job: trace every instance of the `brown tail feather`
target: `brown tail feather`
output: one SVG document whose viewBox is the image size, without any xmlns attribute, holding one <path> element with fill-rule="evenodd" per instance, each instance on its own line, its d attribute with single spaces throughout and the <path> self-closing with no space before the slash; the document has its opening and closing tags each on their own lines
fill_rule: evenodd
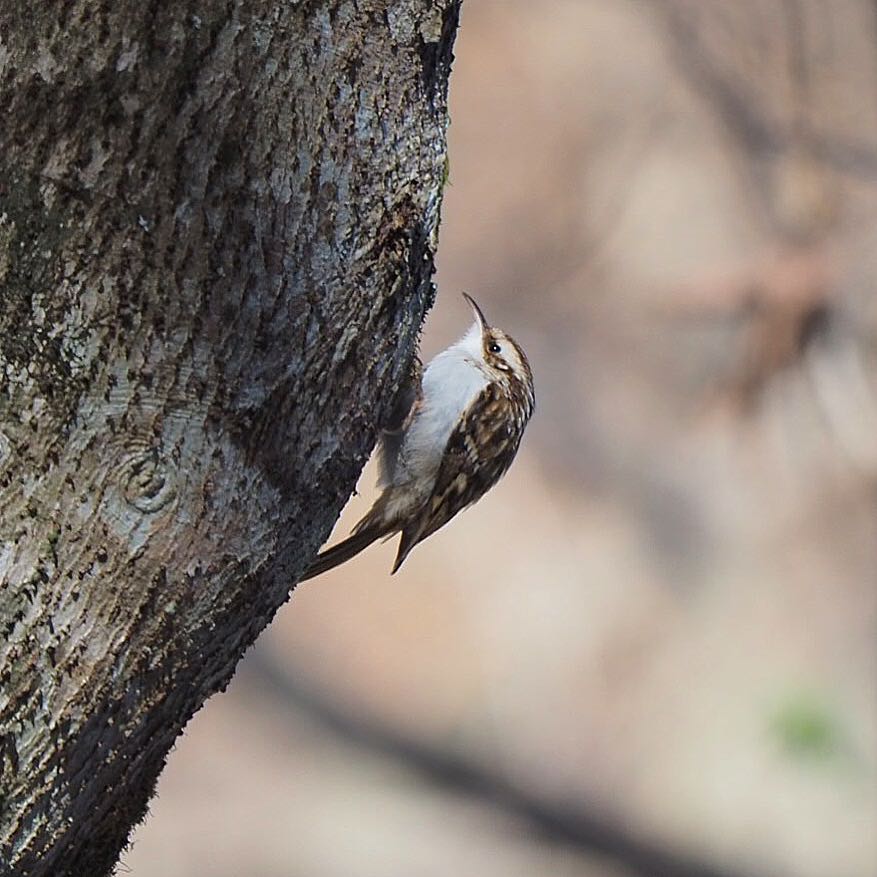
<svg viewBox="0 0 877 877">
<path fill-rule="evenodd" d="M 305 581 L 331 569 L 352 558 L 386 533 L 385 529 L 375 526 L 371 526 L 356 531 L 351 536 L 334 546 L 325 550 L 319 554 L 311 565 L 301 577 L 299 581 Z"/>
<path fill-rule="evenodd" d="M 395 561 L 390 574 L 395 574 L 398 570 L 410 552 L 421 540 L 422 527 L 411 527 L 413 528 L 403 529 Z"/>
</svg>

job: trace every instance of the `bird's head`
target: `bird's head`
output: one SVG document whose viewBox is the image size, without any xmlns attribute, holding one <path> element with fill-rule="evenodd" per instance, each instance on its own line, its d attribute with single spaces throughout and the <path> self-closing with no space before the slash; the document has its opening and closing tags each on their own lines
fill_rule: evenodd
<svg viewBox="0 0 877 877">
<path fill-rule="evenodd" d="M 475 316 L 475 323 L 468 333 L 473 338 L 480 336 L 480 353 L 483 367 L 490 375 L 492 379 L 510 385 L 518 384 L 532 404 L 533 392 L 533 376 L 528 360 L 521 347 L 507 333 L 489 324 L 479 306 L 471 296 L 463 292 L 464 297 L 472 308 Z"/>
</svg>

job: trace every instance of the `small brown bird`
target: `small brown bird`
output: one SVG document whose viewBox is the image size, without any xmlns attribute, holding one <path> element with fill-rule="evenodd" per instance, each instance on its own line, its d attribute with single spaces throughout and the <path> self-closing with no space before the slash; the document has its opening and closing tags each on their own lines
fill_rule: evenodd
<svg viewBox="0 0 877 877">
<path fill-rule="evenodd" d="M 392 572 L 396 572 L 414 546 L 435 532 L 463 509 L 479 500 L 511 466 L 535 403 L 532 372 L 522 348 L 503 331 L 490 326 L 473 298 L 463 293 L 475 313 L 475 322 L 464 337 L 430 361 L 424 372 L 421 391 L 400 431 L 381 435 L 379 486 L 383 491 L 348 539 L 320 553 L 301 579 L 309 579 L 348 560 L 379 538 L 386 539 L 401 531 L 402 535 Z"/>
</svg>

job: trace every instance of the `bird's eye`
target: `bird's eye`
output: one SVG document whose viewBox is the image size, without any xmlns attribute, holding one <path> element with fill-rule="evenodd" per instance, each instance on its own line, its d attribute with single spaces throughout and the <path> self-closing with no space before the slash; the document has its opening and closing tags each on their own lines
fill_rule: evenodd
<svg viewBox="0 0 877 877">
<path fill-rule="evenodd" d="M 489 352 L 496 354 L 499 354 L 501 351 L 501 347 L 499 343 L 495 342 L 491 342 L 488 347 Z"/>
</svg>

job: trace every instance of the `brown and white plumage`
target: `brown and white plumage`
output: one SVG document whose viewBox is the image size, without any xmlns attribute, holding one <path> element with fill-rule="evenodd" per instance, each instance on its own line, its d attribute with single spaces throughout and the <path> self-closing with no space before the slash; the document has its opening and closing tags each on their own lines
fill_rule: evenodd
<svg viewBox="0 0 877 877">
<path fill-rule="evenodd" d="M 348 539 L 320 553 L 302 579 L 309 579 L 351 558 L 374 541 L 401 532 L 401 540 L 392 572 L 397 570 L 414 546 L 443 526 L 460 511 L 478 500 L 505 474 L 514 459 L 526 425 L 534 409 L 533 375 L 523 349 L 506 333 L 489 325 L 475 301 L 463 294 L 475 312 L 476 321 L 464 337 L 430 361 L 423 374 L 421 390 L 401 430 L 383 435 L 380 450 L 380 495 Z"/>
</svg>

